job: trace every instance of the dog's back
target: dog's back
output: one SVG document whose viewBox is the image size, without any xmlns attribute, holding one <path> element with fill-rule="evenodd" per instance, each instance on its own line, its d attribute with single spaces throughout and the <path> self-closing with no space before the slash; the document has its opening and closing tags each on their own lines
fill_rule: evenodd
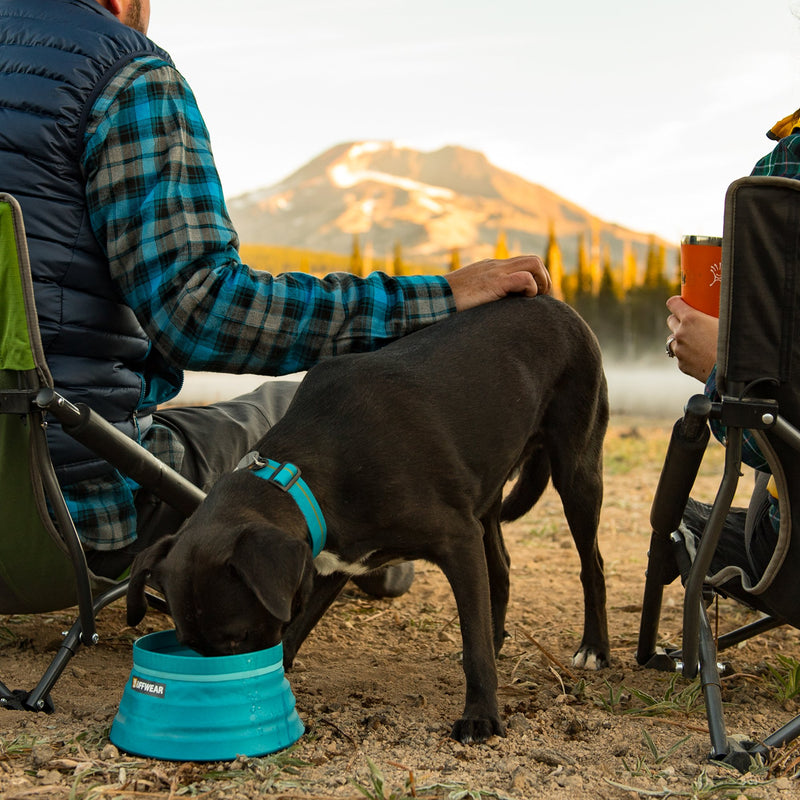
<svg viewBox="0 0 800 800">
<path fill-rule="evenodd" d="M 284 418 L 268 433 L 261 450 L 274 458 L 298 460 L 308 452 L 309 465 L 299 464 L 306 474 L 313 474 L 317 462 L 338 469 L 348 463 L 349 473 L 340 476 L 339 492 L 346 496 L 365 495 L 365 482 L 382 481 L 386 491 L 411 484 L 426 495 L 425 487 L 435 486 L 438 498 L 457 504 L 470 501 L 479 517 L 502 489 L 511 474 L 535 452 L 550 452 L 554 468 L 564 467 L 558 453 L 599 452 L 608 418 L 606 386 L 598 343 L 587 325 L 573 309 L 549 296 L 511 298 L 463 312 L 392 343 L 377 352 L 336 357 L 310 370 Z"/>
</svg>

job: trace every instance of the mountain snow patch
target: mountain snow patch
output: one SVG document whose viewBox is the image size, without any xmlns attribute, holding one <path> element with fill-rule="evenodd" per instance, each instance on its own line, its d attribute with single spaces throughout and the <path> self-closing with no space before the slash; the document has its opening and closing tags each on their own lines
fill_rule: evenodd
<svg viewBox="0 0 800 800">
<path fill-rule="evenodd" d="M 371 181 L 396 187 L 414 193 L 420 193 L 432 198 L 451 198 L 455 195 L 452 190 L 427 184 L 411 179 L 373 170 L 361 170 L 353 169 L 349 164 L 340 162 L 329 168 L 328 174 L 333 184 L 340 188 L 349 188 L 357 184 L 367 181 Z"/>
</svg>

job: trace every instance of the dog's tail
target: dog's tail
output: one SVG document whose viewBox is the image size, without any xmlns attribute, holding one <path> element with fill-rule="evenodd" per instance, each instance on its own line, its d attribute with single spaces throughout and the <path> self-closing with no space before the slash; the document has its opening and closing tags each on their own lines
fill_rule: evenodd
<svg viewBox="0 0 800 800">
<path fill-rule="evenodd" d="M 523 464 L 518 478 L 514 485 L 502 504 L 500 518 L 502 522 L 515 520 L 529 511 L 538 501 L 548 484 L 551 474 L 550 462 L 546 450 L 542 448 L 533 453 Z"/>
</svg>

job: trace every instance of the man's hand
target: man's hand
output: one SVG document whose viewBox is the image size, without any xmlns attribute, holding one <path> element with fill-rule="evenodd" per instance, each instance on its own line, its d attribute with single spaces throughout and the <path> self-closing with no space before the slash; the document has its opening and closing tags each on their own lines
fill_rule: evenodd
<svg viewBox="0 0 800 800">
<path fill-rule="evenodd" d="M 550 292 L 552 286 L 550 277 L 541 258 L 531 255 L 499 260 L 495 259 L 488 259 L 470 264 L 445 276 L 452 290 L 457 311 L 460 311 L 500 299 L 510 294 L 522 294 L 531 297 L 541 293 L 546 294 Z"/>
<path fill-rule="evenodd" d="M 716 361 L 718 329 L 718 319 L 703 313 L 690 306 L 679 295 L 668 298 L 666 305 L 671 313 L 667 320 L 667 324 L 674 337 L 669 347 L 677 360 L 679 369 L 683 372 L 704 383 L 707 379 Z"/>
</svg>

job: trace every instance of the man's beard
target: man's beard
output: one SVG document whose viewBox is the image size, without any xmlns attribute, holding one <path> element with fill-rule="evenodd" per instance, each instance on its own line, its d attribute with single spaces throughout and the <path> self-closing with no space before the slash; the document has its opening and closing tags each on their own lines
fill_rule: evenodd
<svg viewBox="0 0 800 800">
<path fill-rule="evenodd" d="M 126 17 L 124 21 L 126 25 L 146 35 L 142 22 L 141 5 L 141 0 L 132 0 L 131 4 L 129 5 Z"/>
</svg>

